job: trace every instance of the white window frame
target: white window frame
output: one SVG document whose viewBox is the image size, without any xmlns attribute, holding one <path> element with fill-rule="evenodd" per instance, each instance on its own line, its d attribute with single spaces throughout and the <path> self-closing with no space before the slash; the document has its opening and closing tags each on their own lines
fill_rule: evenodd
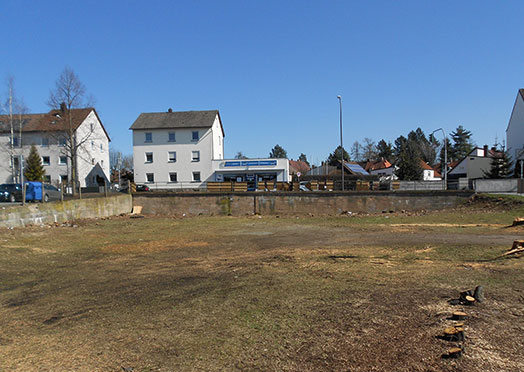
<svg viewBox="0 0 524 372">
<path fill-rule="evenodd" d="M 200 160 L 200 151 L 196 150 L 197 151 L 192 151 L 191 161 L 194 162 L 199 162 Z"/>
<path fill-rule="evenodd" d="M 153 163 L 154 159 L 153 152 L 145 152 L 145 162 L 146 164 L 150 164 Z M 151 155 L 151 159 L 149 162 L 148 158 L 148 155 Z"/>
<path fill-rule="evenodd" d="M 50 160 L 50 156 L 42 156 L 42 163 L 44 166 L 48 166 L 51 165 Z M 44 159 L 45 158 L 47 158 L 48 161 L 46 163 Z"/>
<path fill-rule="evenodd" d="M 177 177 L 177 172 L 169 172 L 169 183 L 176 183 L 178 182 Z M 173 181 L 171 177 L 173 175 L 175 176 L 175 180 Z"/>
<path fill-rule="evenodd" d="M 146 181 L 144 182 L 149 183 L 154 183 L 154 173 L 146 173 Z M 151 175 L 152 176 L 150 181 L 149 179 L 150 174 Z"/>
<path fill-rule="evenodd" d="M 59 156 L 58 163 L 60 165 L 67 165 L 67 156 Z M 62 159 L 65 158 L 65 162 L 62 162 Z"/>
<path fill-rule="evenodd" d="M 193 171 L 192 174 L 192 182 L 201 182 L 201 172 L 199 171 Z M 198 175 L 198 179 L 197 181 L 195 175 Z"/>
<path fill-rule="evenodd" d="M 175 163 L 177 159 L 176 155 L 176 151 L 168 151 L 168 162 L 171 163 Z M 171 154 L 174 154 L 173 159 L 171 159 Z"/>
</svg>

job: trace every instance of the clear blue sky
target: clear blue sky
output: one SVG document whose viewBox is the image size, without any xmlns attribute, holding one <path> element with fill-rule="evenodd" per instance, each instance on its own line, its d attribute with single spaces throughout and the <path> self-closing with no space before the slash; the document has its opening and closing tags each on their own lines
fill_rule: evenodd
<svg viewBox="0 0 524 372">
<path fill-rule="evenodd" d="M 163 111 L 171 107 L 175 110 L 219 109 L 226 132 L 226 157 L 233 157 L 238 150 L 251 157 L 265 157 L 277 142 L 295 159 L 302 151 L 316 163 L 326 158 L 339 142 L 339 116 L 337 94 L 343 96 L 344 144 L 347 149 L 354 141 L 369 137 L 377 141 L 383 138 L 391 141 L 419 126 L 427 133 L 441 126 L 449 133 L 460 124 L 473 132 L 477 145 L 505 139 L 505 130 L 518 89 L 524 87 L 524 1 L 254 1 L 50 1 L 3 1 L 0 7 L 0 32 L 2 43 L 0 78 L 9 74 L 14 76 L 17 89 L 32 112 L 47 112 L 45 103 L 56 79 L 67 64 L 73 69 L 96 99 L 96 107 L 112 138 L 112 146 L 126 153 L 132 153 L 130 126 L 140 113 Z"/>
</svg>

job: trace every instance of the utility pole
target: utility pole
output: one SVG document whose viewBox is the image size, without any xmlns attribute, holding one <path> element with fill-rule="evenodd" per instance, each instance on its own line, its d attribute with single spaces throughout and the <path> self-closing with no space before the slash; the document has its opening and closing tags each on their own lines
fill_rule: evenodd
<svg viewBox="0 0 524 372">
<path fill-rule="evenodd" d="M 345 166 L 344 163 L 344 155 L 343 140 L 342 119 L 342 100 L 340 95 L 337 96 L 337 97 L 339 101 L 340 125 L 340 137 L 341 157 L 341 171 L 342 177 L 341 175 L 342 186 L 341 188 L 343 192 L 345 190 L 344 171 Z"/>
</svg>

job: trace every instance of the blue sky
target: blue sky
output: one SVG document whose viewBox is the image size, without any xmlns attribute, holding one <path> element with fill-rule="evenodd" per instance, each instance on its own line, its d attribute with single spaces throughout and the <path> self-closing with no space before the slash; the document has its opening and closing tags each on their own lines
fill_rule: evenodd
<svg viewBox="0 0 524 372">
<path fill-rule="evenodd" d="M 73 69 L 96 99 L 96 108 L 112 138 L 112 146 L 126 153 L 132 153 L 130 126 L 140 113 L 164 111 L 171 107 L 175 110 L 219 109 L 226 133 L 226 157 L 233 157 L 239 150 L 251 157 L 265 157 L 276 143 L 282 145 L 294 159 L 303 151 L 315 163 L 321 162 L 339 143 L 339 116 L 337 94 L 343 97 L 344 147 L 365 138 L 393 140 L 420 126 L 427 133 L 442 126 L 448 133 L 461 124 L 473 133 L 476 144 L 493 144 L 496 136 L 502 141 L 518 88 L 524 88 L 523 1 L 224 1 L 22 1 L 3 2 L 0 6 L 0 28 L 3 56 L 0 60 L 0 80 L 9 74 L 14 77 L 17 90 L 32 112 L 47 112 L 45 103 L 56 79 L 67 64 Z"/>
</svg>

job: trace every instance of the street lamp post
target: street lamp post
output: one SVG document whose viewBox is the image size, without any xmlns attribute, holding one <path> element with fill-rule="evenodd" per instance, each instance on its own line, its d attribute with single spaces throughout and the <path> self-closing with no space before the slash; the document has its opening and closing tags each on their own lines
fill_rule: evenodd
<svg viewBox="0 0 524 372">
<path fill-rule="evenodd" d="M 438 131 L 442 131 L 444 138 L 444 158 L 445 156 L 444 163 L 444 190 L 447 190 L 447 138 L 445 133 L 443 129 L 442 128 L 438 128 L 431 133 L 431 135 L 436 132 Z"/>
<path fill-rule="evenodd" d="M 343 145 L 342 124 L 342 102 L 341 97 L 339 94 L 337 97 L 339 101 L 340 122 L 340 138 L 341 158 L 341 172 L 342 176 L 341 177 L 342 182 L 342 186 L 341 188 L 343 192 L 345 188 L 344 177 L 344 152 Z"/>
</svg>

